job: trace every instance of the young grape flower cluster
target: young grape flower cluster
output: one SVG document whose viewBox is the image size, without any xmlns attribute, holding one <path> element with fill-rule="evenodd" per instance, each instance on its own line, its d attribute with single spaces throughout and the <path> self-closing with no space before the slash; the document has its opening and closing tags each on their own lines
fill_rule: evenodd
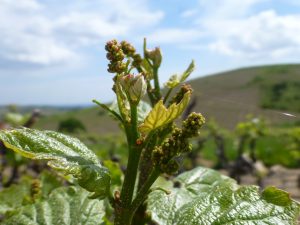
<svg viewBox="0 0 300 225">
<path fill-rule="evenodd" d="M 125 55 L 122 49 L 122 47 L 116 40 L 112 40 L 108 42 L 107 43 L 105 47 L 105 48 L 107 52 L 106 58 L 111 62 L 108 65 L 108 72 L 113 73 L 120 73 L 124 72 L 126 68 L 126 64 L 123 61 L 125 57 Z"/>
<path fill-rule="evenodd" d="M 177 162 L 174 158 L 179 156 L 184 153 L 190 152 L 192 149 L 191 143 L 190 145 L 187 139 L 197 136 L 201 127 L 202 127 L 205 122 L 204 117 L 199 113 L 191 113 L 188 117 L 182 124 L 182 129 L 178 128 L 174 128 L 170 137 L 165 140 L 160 146 L 156 146 L 154 150 L 152 155 L 154 163 L 160 166 L 160 170 L 168 174 L 172 174 L 178 171 L 179 166 Z"/>
</svg>

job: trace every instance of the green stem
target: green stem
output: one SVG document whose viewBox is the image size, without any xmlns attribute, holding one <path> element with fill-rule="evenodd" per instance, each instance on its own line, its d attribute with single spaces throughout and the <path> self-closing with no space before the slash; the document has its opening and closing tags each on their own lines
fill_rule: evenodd
<svg viewBox="0 0 300 225">
<path fill-rule="evenodd" d="M 170 88 L 164 98 L 163 104 L 164 103 L 165 104 L 171 93 L 173 89 L 174 88 Z"/>
<path fill-rule="evenodd" d="M 129 210 L 132 201 L 135 185 L 140 157 L 141 153 L 141 149 L 136 144 L 136 140 L 138 139 L 139 135 L 137 127 L 137 104 L 130 104 L 131 112 L 131 122 L 125 126 L 125 129 L 127 138 L 129 153 L 127 168 L 125 174 L 124 182 L 122 186 L 120 201 L 119 205 L 116 205 L 115 210 L 115 218 L 114 225 L 130 225 L 132 216 L 130 215 Z"/>
<path fill-rule="evenodd" d="M 153 71 L 154 87 L 156 96 L 156 100 L 159 101 L 161 98 L 160 88 L 158 76 L 158 67 L 153 67 Z"/>
<path fill-rule="evenodd" d="M 156 167 L 154 167 L 151 172 L 147 180 L 137 194 L 130 207 L 130 214 L 133 216 L 138 207 L 143 203 L 147 196 L 151 187 L 160 174 L 160 170 Z"/>
<path fill-rule="evenodd" d="M 135 185 L 135 183 L 137 175 L 138 168 L 141 151 L 136 145 L 136 140 L 137 140 L 139 136 L 137 128 L 137 105 L 133 104 L 131 104 L 131 118 L 130 129 L 126 129 L 128 143 L 129 149 L 129 154 L 126 172 L 125 175 L 124 182 L 122 187 L 121 196 L 120 195 L 122 207 L 128 207 L 131 203 Z"/>
<path fill-rule="evenodd" d="M 147 78 L 147 93 L 151 103 L 152 107 L 154 106 L 156 102 L 155 97 L 154 95 L 153 97 L 153 94 L 152 89 L 153 91 L 152 86 L 149 80 Z"/>
</svg>

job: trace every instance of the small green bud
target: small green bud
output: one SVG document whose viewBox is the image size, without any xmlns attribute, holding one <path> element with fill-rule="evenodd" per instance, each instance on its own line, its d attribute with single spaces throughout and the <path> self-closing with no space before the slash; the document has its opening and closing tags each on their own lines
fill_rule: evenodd
<svg viewBox="0 0 300 225">
<path fill-rule="evenodd" d="M 189 138 L 189 137 L 193 137 L 198 136 L 199 132 L 199 130 L 203 125 L 205 122 L 205 118 L 201 115 L 203 114 L 192 112 L 184 122 L 183 120 L 183 126 L 182 124 L 183 130 L 183 132 L 185 136 Z"/>
<path fill-rule="evenodd" d="M 133 60 L 132 65 L 137 68 L 140 68 L 143 60 L 140 54 L 134 54 L 133 56 Z"/>
<path fill-rule="evenodd" d="M 159 67 L 162 61 L 162 53 L 160 49 L 161 48 L 156 47 L 155 49 L 151 50 L 145 50 L 145 57 L 149 59 L 153 62 L 153 66 L 157 68 Z"/>
<path fill-rule="evenodd" d="M 121 85 L 127 95 L 128 99 L 133 103 L 137 104 L 140 100 L 142 96 L 146 93 L 146 90 L 147 86 L 144 78 L 142 74 L 137 75 L 135 76 L 131 74 L 128 74 L 128 75 L 121 77 L 120 82 Z"/>
<path fill-rule="evenodd" d="M 109 52 L 112 51 L 113 46 L 118 44 L 117 40 L 113 39 L 113 40 L 107 42 L 105 46 L 105 50 Z"/>
<path fill-rule="evenodd" d="M 125 41 L 123 41 L 120 43 L 123 51 L 125 55 L 130 56 L 132 57 L 134 54 L 136 50 L 135 49 L 131 44 Z"/>
</svg>

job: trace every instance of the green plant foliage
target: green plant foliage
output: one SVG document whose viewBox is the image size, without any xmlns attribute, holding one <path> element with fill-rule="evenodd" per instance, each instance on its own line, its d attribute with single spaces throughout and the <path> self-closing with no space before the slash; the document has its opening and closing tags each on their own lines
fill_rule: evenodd
<svg viewBox="0 0 300 225">
<path fill-rule="evenodd" d="M 60 187 L 62 184 L 61 180 L 56 176 L 48 171 L 45 170 L 40 174 L 38 179 L 31 179 L 33 178 L 23 176 L 21 180 L 18 184 L 14 184 L 9 187 L 4 189 L 0 191 L 0 214 L 5 214 L 11 212 L 24 205 L 34 202 L 36 197 L 40 199 L 41 198 L 48 198 L 49 194 L 56 188 Z"/>
<path fill-rule="evenodd" d="M 254 186 L 247 186 L 241 187 L 236 184 L 234 180 L 221 175 L 217 172 L 210 169 L 201 168 L 197 168 L 187 172 L 183 173 L 173 180 L 174 187 L 170 189 L 170 193 L 160 190 L 156 190 L 149 195 L 148 202 L 148 212 L 151 213 L 152 219 L 157 223 L 163 225 L 208 225 L 235 224 L 240 225 L 249 224 L 254 225 L 271 224 L 275 225 L 282 224 L 290 225 L 296 223 L 299 212 L 300 204 L 290 199 L 286 192 L 280 190 L 273 187 L 268 188 L 260 195 L 258 187 Z"/>
<path fill-rule="evenodd" d="M 43 198 L 47 198 L 52 191 L 53 190 L 61 186 L 62 186 L 63 182 L 62 183 L 62 178 L 57 176 L 57 174 L 55 174 L 52 172 L 45 170 L 40 174 L 39 179 L 41 183 L 41 188 L 40 186 L 42 196 Z"/>
<path fill-rule="evenodd" d="M 0 193 L 0 214 L 4 214 L 15 209 L 23 204 L 24 197 L 30 195 L 30 189 L 31 181 L 28 179 L 24 179 L 18 184 L 14 184 L 7 188 L 3 189 Z"/>
<path fill-rule="evenodd" d="M 60 122 L 58 127 L 58 131 L 62 132 L 73 133 L 77 132 L 78 131 L 85 131 L 86 129 L 84 125 L 83 125 L 81 121 L 75 118 L 69 118 Z"/>
<path fill-rule="evenodd" d="M 275 65 L 265 66 L 253 68 L 249 68 L 240 71 L 239 78 L 236 76 L 236 83 L 239 83 L 238 79 L 249 78 L 250 78 L 245 86 L 239 88 L 241 92 L 247 93 L 248 96 L 252 95 L 252 101 L 256 98 L 256 99 L 253 103 L 249 98 L 248 104 L 256 105 L 258 107 L 262 108 L 263 112 L 258 113 L 263 113 L 266 118 L 273 124 L 290 123 L 295 123 L 297 119 L 290 118 L 288 119 L 284 116 L 271 116 L 274 114 L 274 110 L 283 110 L 289 112 L 300 112 L 300 94 L 299 90 L 300 86 L 299 65 L 291 64 L 287 64 L 285 65 Z M 241 102 L 243 101 L 244 95 L 240 95 L 240 93 L 236 92 L 236 96 L 241 96 Z M 220 78 L 224 76 L 221 74 Z M 271 111 L 266 109 L 273 109 Z M 226 79 L 227 81 L 230 79 Z"/>
<path fill-rule="evenodd" d="M 30 118 L 30 115 L 26 114 L 28 115 L 23 115 L 18 113 L 10 112 L 5 115 L 4 121 L 12 125 L 13 126 L 20 126 L 24 125 L 26 121 Z"/>
<path fill-rule="evenodd" d="M 161 127 L 171 122 L 180 116 L 186 107 L 189 102 L 191 93 L 187 92 L 184 96 L 181 102 L 177 103 L 179 104 L 174 103 L 168 108 L 165 107 L 162 100 L 159 101 L 150 112 L 145 119 L 145 121 L 139 126 L 139 130 L 143 133 L 149 133 L 149 132 Z"/>
<path fill-rule="evenodd" d="M 111 177 L 111 186 L 121 186 L 122 182 L 123 173 L 122 172 L 118 163 L 108 160 L 104 160 L 106 161 L 103 161 L 104 166 L 110 171 Z"/>
<path fill-rule="evenodd" d="M 95 224 L 100 224 L 104 215 L 104 209 L 103 202 L 96 199 L 91 199 L 88 197 L 90 193 L 81 188 L 72 186 L 73 187 L 63 187 L 55 189 L 50 195 L 47 200 L 43 200 L 34 204 L 24 206 L 20 208 L 13 212 L 13 214 L 0 224 L 4 225 L 66 225 Z"/>
<path fill-rule="evenodd" d="M 278 109 L 285 110 L 289 110 L 293 111 L 300 112 L 300 91 L 299 93 L 300 87 L 300 82 L 294 81 L 283 81 L 285 82 L 280 82 L 272 84 L 267 84 L 263 85 L 262 91 L 263 91 L 262 101 L 261 105 L 265 108 Z"/>
<path fill-rule="evenodd" d="M 109 190 L 110 177 L 106 168 L 101 165 L 96 155 L 77 139 L 52 131 L 41 131 L 23 128 L 25 129 L 17 129 L 6 131 L 0 131 L 0 139 L 7 148 L 19 153 L 25 157 L 33 159 L 46 160 L 48 161 L 48 165 L 53 168 L 66 174 L 71 174 L 78 180 L 78 184 L 89 191 L 94 193 L 93 197 L 105 198 Z"/>
</svg>

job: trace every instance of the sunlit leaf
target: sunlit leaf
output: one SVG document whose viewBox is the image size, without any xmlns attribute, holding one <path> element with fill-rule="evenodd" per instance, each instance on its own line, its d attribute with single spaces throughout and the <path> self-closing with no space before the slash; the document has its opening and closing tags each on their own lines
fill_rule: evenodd
<svg viewBox="0 0 300 225">
<path fill-rule="evenodd" d="M 150 112 L 147 116 L 144 121 L 139 127 L 140 132 L 145 133 L 145 134 L 150 132 L 151 131 L 163 126 L 173 121 L 180 116 L 185 109 L 189 102 L 191 93 L 187 92 L 184 96 L 182 100 L 178 104 L 174 103 L 168 108 L 165 107 L 162 100 L 159 101 Z"/>
<path fill-rule="evenodd" d="M 52 191 L 53 190 L 63 185 L 63 181 L 61 177 L 58 176 L 52 171 L 45 170 L 41 172 L 38 178 L 40 180 L 41 184 L 41 191 L 42 197 L 47 198 Z"/>
<path fill-rule="evenodd" d="M 0 193 L 0 214 L 4 214 L 17 208 L 18 207 L 22 206 L 23 201 L 25 196 L 29 196 L 30 194 L 30 189 L 31 181 L 28 179 L 24 179 L 18 184 L 14 184 L 7 188 L 4 188 Z"/>
<path fill-rule="evenodd" d="M 52 131 L 41 131 L 24 128 L 22 129 L 17 129 L 6 131 L 0 131 L 0 139 L 7 148 L 19 153 L 25 157 L 37 160 L 44 160 L 48 161 L 48 165 L 53 168 L 66 174 L 70 174 L 77 178 L 78 184 L 87 190 L 94 193 L 94 197 L 104 198 L 108 193 L 110 182 L 110 177 L 106 168 L 101 165 L 96 155 L 77 139 Z"/>
<path fill-rule="evenodd" d="M 290 199 L 287 193 L 274 187 L 266 189 L 261 195 L 257 186 L 247 186 L 241 187 L 236 184 L 234 180 L 221 175 L 217 172 L 210 169 L 200 168 L 196 168 L 191 171 L 180 174 L 174 181 L 173 188 L 167 189 L 172 192 L 168 195 L 165 191 L 157 190 L 151 193 L 148 199 L 148 212 L 151 214 L 153 221 L 161 225 L 234 225 L 276 225 L 280 224 L 284 225 L 297 224 L 297 219 L 299 215 L 300 204 Z"/>
<path fill-rule="evenodd" d="M 8 218 L 1 223 L 3 225 L 66 225 L 101 224 L 104 215 L 105 209 L 104 211 L 103 201 L 96 199 L 89 199 L 89 193 L 83 189 L 79 187 L 62 187 L 56 189 L 50 194 L 48 199 L 38 202 L 34 204 L 24 206 L 18 209 Z"/>
<path fill-rule="evenodd" d="M 40 193 L 41 194 L 39 197 L 47 198 L 53 189 L 59 187 L 63 184 L 58 177 L 48 171 L 43 171 L 36 180 L 29 177 L 23 176 L 18 184 L 13 184 L 9 187 L 5 188 L 0 191 L 0 214 L 5 214 L 9 212 L 13 211 L 22 206 L 33 202 L 32 197 L 32 185 L 35 183 L 39 183 Z"/>
</svg>

